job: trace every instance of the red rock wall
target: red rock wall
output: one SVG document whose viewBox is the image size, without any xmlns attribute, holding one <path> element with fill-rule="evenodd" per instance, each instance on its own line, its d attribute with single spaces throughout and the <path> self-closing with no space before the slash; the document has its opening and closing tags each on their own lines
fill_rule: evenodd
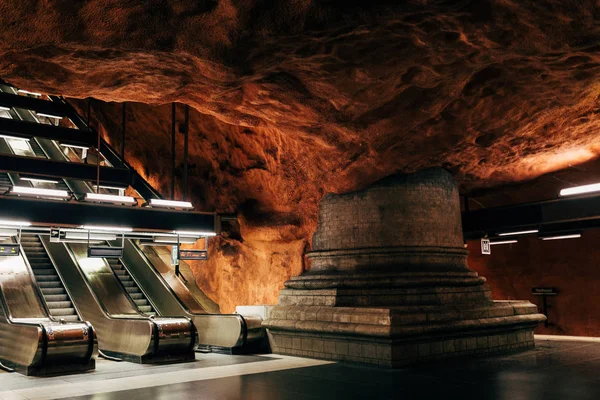
<svg viewBox="0 0 600 400">
<path fill-rule="evenodd" d="M 519 239 L 518 244 L 492 246 L 492 255 L 481 255 L 479 241 L 468 242 L 469 254 L 469 267 L 486 277 L 491 288 L 494 299 L 525 299 L 537 304 L 541 312 L 542 298 L 531 294 L 532 287 L 557 287 L 559 291 L 558 297 L 548 297 L 550 327 L 540 324 L 535 332 L 541 334 L 554 334 L 584 336 L 600 336 L 600 304 L 596 301 L 600 288 L 600 230 L 585 231 L 583 238 L 567 240 L 543 241 L 534 236 Z"/>
</svg>

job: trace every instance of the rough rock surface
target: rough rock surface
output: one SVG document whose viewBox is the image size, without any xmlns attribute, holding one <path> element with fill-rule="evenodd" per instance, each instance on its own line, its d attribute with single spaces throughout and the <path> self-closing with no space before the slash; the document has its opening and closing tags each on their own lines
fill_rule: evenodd
<svg viewBox="0 0 600 400">
<path fill-rule="evenodd" d="M 324 193 L 359 189 L 384 176 L 401 171 L 409 171 L 440 164 L 455 171 L 463 190 L 526 180 L 548 172 L 594 159 L 599 151 L 600 106 L 598 77 L 600 69 L 600 7 L 596 0 L 548 0 L 543 2 L 500 0 L 426 0 L 357 2 L 332 0 L 242 1 L 96 0 L 77 2 L 62 0 L 6 0 L 0 3 L 0 77 L 20 87 L 78 98 L 91 96 L 104 101 L 133 101 L 127 159 L 164 190 L 168 187 L 168 107 L 159 105 L 177 101 L 193 106 L 191 136 L 191 182 L 194 201 L 202 208 L 241 213 L 240 233 L 217 243 L 223 257 L 197 270 L 226 312 L 236 303 L 275 302 L 278 286 L 291 274 L 297 274 L 304 268 L 301 255 L 315 226 L 317 203 Z M 120 106 L 100 103 L 95 109 L 108 131 L 118 126 Z"/>
</svg>

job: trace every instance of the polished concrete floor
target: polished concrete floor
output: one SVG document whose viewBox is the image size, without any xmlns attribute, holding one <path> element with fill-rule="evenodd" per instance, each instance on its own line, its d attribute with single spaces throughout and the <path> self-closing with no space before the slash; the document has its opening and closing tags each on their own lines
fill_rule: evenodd
<svg viewBox="0 0 600 400">
<path fill-rule="evenodd" d="M 94 373 L 45 378 L 26 377 L 16 374 L 0 373 L 0 399 L 124 399 L 128 400 L 149 399 L 406 399 L 600 399 L 600 341 L 556 341 L 538 340 L 536 349 L 508 355 L 448 361 L 392 371 L 384 369 L 275 355 L 261 356 L 230 356 L 215 354 L 198 354 L 196 362 L 183 364 L 155 366 L 113 362 L 100 359 Z"/>
</svg>

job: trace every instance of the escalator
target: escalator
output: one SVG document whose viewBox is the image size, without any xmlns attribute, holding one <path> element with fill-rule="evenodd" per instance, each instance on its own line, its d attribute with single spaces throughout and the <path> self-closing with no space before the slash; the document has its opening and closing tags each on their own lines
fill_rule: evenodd
<svg viewBox="0 0 600 400">
<path fill-rule="evenodd" d="M 142 291 L 137 283 L 133 279 L 127 270 L 123 265 L 121 259 L 106 259 L 109 265 L 122 284 L 137 307 L 143 314 L 150 316 L 156 316 L 156 311 L 146 296 Z"/>
<path fill-rule="evenodd" d="M 138 363 L 173 362 L 194 360 L 195 330 L 191 320 L 185 317 L 157 317 L 145 315 L 130 296 L 122 283 L 106 261 L 101 258 L 87 258 L 87 243 L 52 243 L 47 236 L 41 236 L 42 244 L 55 263 L 58 272 L 64 280 L 66 287 L 82 318 L 91 322 L 98 333 L 99 349 L 106 355 Z"/>
<path fill-rule="evenodd" d="M 58 274 L 46 252 L 38 236 L 22 236 L 21 243 L 25 255 L 28 260 L 51 316 L 58 320 L 72 321 L 81 321 L 75 309 Z"/>
<path fill-rule="evenodd" d="M 50 314 L 44 303 L 35 279 L 25 258 L 20 256 L 0 256 L 0 362 L 5 366 L 27 375 L 43 375 L 91 370 L 95 368 L 95 359 L 97 348 L 95 332 L 92 326 L 86 322 L 76 322 L 56 321 Z"/>
<path fill-rule="evenodd" d="M 244 317 L 237 314 L 208 314 L 177 276 L 169 265 L 165 263 L 152 247 L 144 247 L 144 252 L 132 240 L 125 240 L 124 255 L 121 264 L 135 280 L 155 306 L 160 315 L 181 315 L 191 319 L 196 327 L 198 346 L 209 346 L 215 350 L 234 353 L 243 351 L 256 350 L 264 334 L 260 318 Z"/>
</svg>

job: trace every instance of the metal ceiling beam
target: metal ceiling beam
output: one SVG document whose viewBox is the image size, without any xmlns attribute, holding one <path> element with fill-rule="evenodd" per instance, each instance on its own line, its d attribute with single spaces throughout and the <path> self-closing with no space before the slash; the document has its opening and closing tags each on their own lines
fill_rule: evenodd
<svg viewBox="0 0 600 400">
<path fill-rule="evenodd" d="M 554 232 L 586 229 L 600 227 L 600 195 L 587 195 L 589 196 L 567 197 L 532 203 L 526 203 L 508 206 L 487 208 L 462 213 L 463 229 L 465 238 L 479 238 L 486 234 L 492 236 L 502 232 L 532 229 L 538 229 L 542 232 Z"/>
<path fill-rule="evenodd" d="M 40 158 L 26 157 L 7 155 L 0 155 L 0 171 L 40 176 L 87 181 L 96 181 L 97 167 L 94 165 L 68 162 L 54 161 Z M 128 186 L 132 181 L 132 176 L 131 171 L 127 169 L 104 167 L 100 167 L 100 182 L 106 184 L 113 185 Z"/>
<path fill-rule="evenodd" d="M 60 141 L 61 143 L 91 147 L 96 146 L 97 136 L 95 132 L 84 131 L 43 124 L 19 121 L 10 119 L 0 118 L 0 133 L 3 134 L 29 139 L 37 137 Z"/>
<path fill-rule="evenodd" d="M 125 226 L 140 230 L 172 232 L 176 230 L 216 232 L 216 213 L 204 213 L 164 210 L 136 207 L 124 207 L 73 202 L 34 200 L 5 196 L 0 196 L 0 219 L 6 219 L 27 221 L 36 224 L 41 224 L 60 227 L 89 225 L 118 226 Z"/>
</svg>

